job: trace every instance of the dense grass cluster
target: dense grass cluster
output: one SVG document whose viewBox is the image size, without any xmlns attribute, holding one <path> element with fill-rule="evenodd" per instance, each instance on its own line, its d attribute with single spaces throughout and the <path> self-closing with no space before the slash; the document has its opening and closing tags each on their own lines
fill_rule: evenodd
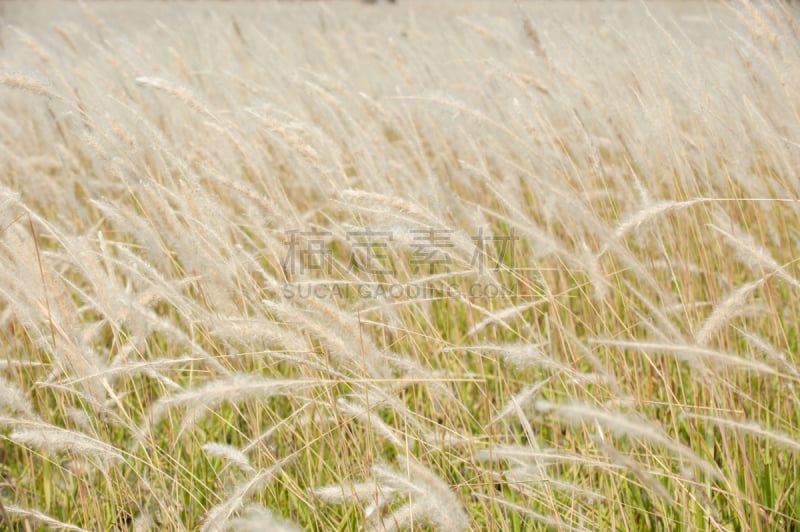
<svg viewBox="0 0 800 532">
<path fill-rule="evenodd" d="M 0 44 L 0 519 L 13 530 L 349 530 L 586 529 L 783 530 L 800 528 L 800 372 L 798 348 L 800 316 L 800 21 L 782 4 L 423 2 L 368 6 L 358 3 L 4 4 Z"/>
</svg>

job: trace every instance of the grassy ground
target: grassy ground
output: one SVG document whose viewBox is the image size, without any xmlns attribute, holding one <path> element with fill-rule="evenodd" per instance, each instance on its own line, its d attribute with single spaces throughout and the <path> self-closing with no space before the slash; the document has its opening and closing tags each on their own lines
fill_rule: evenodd
<svg viewBox="0 0 800 532">
<path fill-rule="evenodd" d="M 609 530 L 787 530 L 800 528 L 800 369 L 798 365 L 800 210 L 800 32 L 795 14 L 779 4 L 420 2 L 368 6 L 357 3 L 3 4 L 0 52 L 0 519 L 9 530 L 297 530 Z"/>
</svg>

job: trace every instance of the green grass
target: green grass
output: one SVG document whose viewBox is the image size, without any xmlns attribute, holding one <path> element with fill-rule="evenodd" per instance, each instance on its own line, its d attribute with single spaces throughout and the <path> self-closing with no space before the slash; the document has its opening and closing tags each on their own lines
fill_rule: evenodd
<svg viewBox="0 0 800 532">
<path fill-rule="evenodd" d="M 798 358 L 800 103 L 800 34 L 793 6 L 649 4 L 430 3 L 408 1 L 391 6 L 350 3 L 243 3 L 53 6 L 7 3 L 0 7 L 0 420 L 0 524 L 10 530 L 465 530 L 792 530 L 800 528 L 800 369 Z M 486 262 L 475 261 L 479 237 L 485 237 Z M 390 237 L 363 242 L 367 231 Z"/>
</svg>

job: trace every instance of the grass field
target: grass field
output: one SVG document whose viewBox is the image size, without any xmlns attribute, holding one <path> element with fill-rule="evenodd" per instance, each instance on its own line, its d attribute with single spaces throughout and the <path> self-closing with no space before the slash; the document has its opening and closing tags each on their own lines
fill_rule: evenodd
<svg viewBox="0 0 800 532">
<path fill-rule="evenodd" d="M 351 2 L 2 3 L 0 38 L 0 528 L 84 530 L 800 530 L 800 201 L 800 23 L 794 8 L 775 3 L 400 2 L 394 5 Z"/>
</svg>

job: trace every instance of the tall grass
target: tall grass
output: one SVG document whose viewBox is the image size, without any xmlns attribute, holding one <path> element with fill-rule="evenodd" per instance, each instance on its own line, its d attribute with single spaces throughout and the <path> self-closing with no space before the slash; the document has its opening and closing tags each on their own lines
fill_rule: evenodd
<svg viewBox="0 0 800 532">
<path fill-rule="evenodd" d="M 800 403 L 798 399 L 800 180 L 800 32 L 795 9 L 781 4 L 413 2 L 368 6 L 357 3 L 224 3 L 213 4 L 5 4 L 0 39 L 0 517 L 11 530 L 335 530 L 598 529 L 786 530 L 800 528 Z"/>
</svg>

